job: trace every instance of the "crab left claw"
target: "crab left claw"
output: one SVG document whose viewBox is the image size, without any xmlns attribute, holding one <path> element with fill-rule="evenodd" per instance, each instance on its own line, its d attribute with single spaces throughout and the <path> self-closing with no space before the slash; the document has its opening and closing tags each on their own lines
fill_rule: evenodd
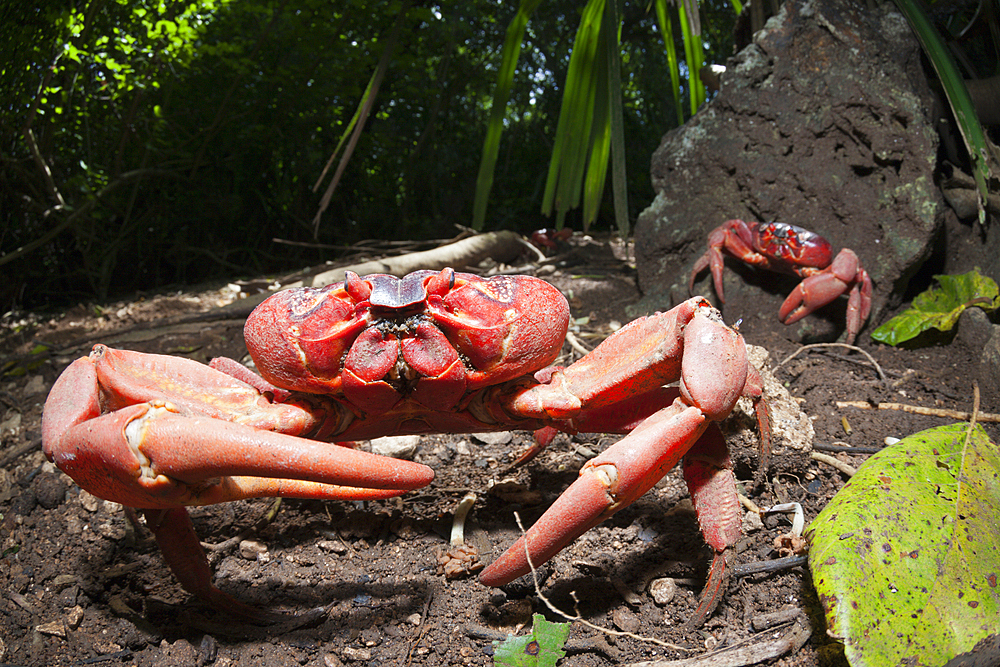
<svg viewBox="0 0 1000 667">
<path fill-rule="evenodd" d="M 435 473 L 428 467 L 289 435 L 322 430 L 325 425 L 314 406 L 308 411 L 293 402 L 269 405 L 258 390 L 230 376 L 188 359 L 123 351 L 96 345 L 90 355 L 76 360 L 57 380 L 46 403 L 42 421 L 43 450 L 50 460 L 96 496 L 141 510 L 160 544 L 167 562 L 186 589 L 233 615 L 255 622 L 273 621 L 276 616 L 254 609 L 212 586 L 208 564 L 184 507 L 256 497 L 367 499 L 391 497 L 429 484 Z M 329 404 L 328 417 L 335 421 L 339 413 L 335 404 Z"/>
</svg>

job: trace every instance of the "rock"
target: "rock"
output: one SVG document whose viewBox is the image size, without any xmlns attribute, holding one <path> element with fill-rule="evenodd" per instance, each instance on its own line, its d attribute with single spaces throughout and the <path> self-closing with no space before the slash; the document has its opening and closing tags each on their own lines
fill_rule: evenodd
<svg viewBox="0 0 1000 667">
<path fill-rule="evenodd" d="M 239 546 L 240 555 L 245 559 L 265 562 L 269 559 L 268 546 L 259 541 L 246 539 L 240 541 Z"/>
<path fill-rule="evenodd" d="M 676 581 L 672 578 L 657 578 L 650 582 L 649 587 L 649 591 L 656 605 L 664 606 L 670 603 L 676 594 L 677 586 Z"/>
<path fill-rule="evenodd" d="M 729 64 L 720 93 L 685 125 L 667 134 L 652 159 L 652 179 L 657 198 L 638 218 L 635 241 L 639 286 L 646 296 L 635 312 L 667 308 L 688 297 L 688 279 L 695 260 L 705 252 L 708 232 L 728 219 L 787 222 L 811 229 L 829 239 L 836 250 L 847 247 L 855 250 L 875 283 L 873 312 L 866 330 L 870 331 L 893 293 L 900 294 L 930 252 L 944 202 L 933 180 L 938 138 L 928 112 L 933 100 L 920 64 L 920 48 L 903 17 L 888 4 L 872 12 L 851 0 L 797 0 L 786 4 Z M 744 318 L 744 331 L 751 342 L 755 317 L 776 318 L 779 306 L 799 279 L 753 270 L 727 259 L 725 312 L 727 319 Z M 844 331 L 844 299 L 797 323 L 788 335 L 809 340 L 832 340 Z M 706 270 L 694 290 L 717 302 Z"/>
<path fill-rule="evenodd" d="M 372 453 L 399 459 L 412 460 L 420 443 L 421 436 L 417 435 L 408 435 L 404 436 L 388 436 L 371 440 L 371 449 Z"/>
</svg>

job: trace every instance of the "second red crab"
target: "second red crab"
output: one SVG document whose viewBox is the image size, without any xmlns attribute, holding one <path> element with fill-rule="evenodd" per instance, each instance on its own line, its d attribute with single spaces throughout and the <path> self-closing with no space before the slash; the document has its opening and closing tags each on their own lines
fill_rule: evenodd
<svg viewBox="0 0 1000 667">
<path fill-rule="evenodd" d="M 725 302 L 723 287 L 723 255 L 727 254 L 745 263 L 775 272 L 795 274 L 803 278 L 779 309 L 779 319 L 785 324 L 792 324 L 843 295 L 848 294 L 846 321 L 847 343 L 852 344 L 870 312 L 873 289 L 872 281 L 854 251 L 844 248 L 834 258 L 832 247 L 827 239 L 809 230 L 791 224 L 747 222 L 735 219 L 726 222 L 713 230 L 708 236 L 708 250 L 697 261 L 690 276 L 689 291 L 693 290 L 696 278 L 705 268 L 710 268 L 716 293 L 721 302 Z"/>
<path fill-rule="evenodd" d="M 567 432 L 615 432 L 626 436 L 583 466 L 578 479 L 517 542 L 479 575 L 483 583 L 495 587 L 521 576 L 551 557 L 577 537 L 641 496 L 681 459 L 703 532 L 716 554 L 701 615 L 711 610 L 725 569 L 725 552 L 741 534 L 737 499 L 725 445 L 712 422 L 726 418 L 742 394 L 754 399 L 765 440 L 769 433 L 759 374 L 747 361 L 745 343 L 703 298 L 692 298 L 671 310 L 632 321 L 571 367 L 554 367 L 568 327 L 569 309 L 563 294 L 546 282 L 526 276 L 479 277 L 447 270 L 414 272 L 404 277 L 348 274 L 343 284 L 278 292 L 253 311 L 245 326 L 246 342 L 262 378 L 231 361 L 212 363 L 226 372 L 187 359 L 116 350 L 100 345 L 68 367 L 51 390 L 43 414 L 43 447 L 47 456 L 93 495 L 141 510 L 182 586 L 219 608 L 246 619 L 261 620 L 266 616 L 217 589 L 185 507 L 260 496 L 349 499 L 389 497 L 430 484 L 435 474 L 427 467 L 328 444 L 392 434 L 471 432 L 552 427 Z"/>
</svg>

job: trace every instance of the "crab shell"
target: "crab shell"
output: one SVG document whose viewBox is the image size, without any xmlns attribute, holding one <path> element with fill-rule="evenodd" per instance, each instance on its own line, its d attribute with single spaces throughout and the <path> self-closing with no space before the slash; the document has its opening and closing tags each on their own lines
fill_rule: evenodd
<svg viewBox="0 0 1000 667">
<path fill-rule="evenodd" d="M 543 280 L 524 276 L 495 276 L 487 279 L 446 269 L 440 272 L 418 271 L 401 278 L 382 273 L 360 277 L 348 271 L 346 281 L 324 287 L 291 290 L 273 295 L 252 313 L 245 326 L 246 343 L 261 375 L 273 385 L 300 392 L 329 395 L 348 401 L 368 414 L 384 413 L 406 397 L 436 410 L 449 410 L 471 391 L 511 380 L 550 365 L 559 354 L 568 328 L 569 310 L 563 294 Z"/>
</svg>

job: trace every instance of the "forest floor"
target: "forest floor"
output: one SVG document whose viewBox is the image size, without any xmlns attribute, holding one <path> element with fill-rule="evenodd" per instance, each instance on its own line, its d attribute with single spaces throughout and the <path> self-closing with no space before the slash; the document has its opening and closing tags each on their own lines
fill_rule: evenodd
<svg viewBox="0 0 1000 667">
<path fill-rule="evenodd" d="M 274 501 L 247 501 L 191 510 L 201 540 L 229 546 L 209 552 L 218 586 L 255 606 L 299 612 L 325 605 L 325 612 L 303 625 L 295 622 L 261 627 L 237 622 L 203 606 L 179 587 L 145 527 L 134 528 L 120 506 L 88 495 L 45 460 L 40 448 L 40 418 L 45 397 L 61 369 L 97 342 L 148 352 L 180 355 L 204 361 L 219 355 L 245 359 L 241 318 L 163 325 L 234 300 L 232 289 L 221 286 L 142 296 L 112 304 L 84 304 L 64 312 L 7 314 L 0 329 L 0 358 L 16 358 L 23 374 L 0 380 L 0 663 L 25 666 L 86 665 L 311 665 L 492 665 L 496 639 L 529 631 L 533 612 L 563 621 L 542 602 L 532 582 L 520 580 L 501 590 L 482 587 L 474 576 L 449 580 L 437 572 L 436 552 L 446 546 L 454 507 L 470 490 L 478 495 L 467 537 L 489 561 L 517 537 L 516 509 L 529 525 L 575 477 L 584 461 L 616 440 L 603 435 L 561 436 L 529 464 L 510 471 L 510 464 L 531 442 L 529 433 L 424 436 L 413 458 L 437 470 L 431 486 L 388 501 L 353 503 L 285 500 L 272 520 L 265 519 Z M 790 606 L 805 611 L 812 637 L 801 648 L 765 665 L 846 665 L 841 646 L 828 638 L 807 567 L 731 579 L 715 614 L 698 630 L 684 627 L 696 604 L 711 555 L 702 539 L 679 472 L 675 470 L 640 500 L 579 539 L 540 570 L 540 592 L 557 607 L 619 635 L 573 621 L 562 666 L 593 667 L 696 656 L 719 647 L 785 631 L 753 632 L 753 619 Z M 910 351 L 874 344 L 864 330 L 858 342 L 885 371 L 885 383 L 862 355 L 837 348 L 804 351 L 781 364 L 801 347 L 795 327 L 783 327 L 775 316 L 744 319 L 740 329 L 749 343 L 768 349 L 771 368 L 813 423 L 816 445 L 881 447 L 885 440 L 947 423 L 944 419 L 900 412 L 837 407 L 837 401 L 892 401 L 920 406 L 972 410 L 972 365 L 980 351 L 964 348 L 962 342 Z M 540 273 L 569 297 L 578 341 L 589 348 L 633 317 L 640 297 L 625 248 L 596 241 L 572 251 Z M 846 482 L 844 473 L 810 458 L 808 449 L 785 448 L 772 460 L 769 488 L 744 486 L 758 507 L 785 501 L 802 503 L 808 523 Z M 742 540 L 730 560 L 736 565 L 775 559 L 774 538 L 789 529 L 786 518 L 771 516 Z M 738 479 L 751 480 L 758 456 L 749 447 L 732 445 Z M 673 600 L 660 606 L 649 591 L 650 581 L 669 578 L 677 585 Z M 33 359 L 27 355 L 41 341 L 54 352 Z M 868 455 L 836 455 L 857 468 Z M 675 649 L 643 639 L 652 638 L 684 648 Z"/>
</svg>

